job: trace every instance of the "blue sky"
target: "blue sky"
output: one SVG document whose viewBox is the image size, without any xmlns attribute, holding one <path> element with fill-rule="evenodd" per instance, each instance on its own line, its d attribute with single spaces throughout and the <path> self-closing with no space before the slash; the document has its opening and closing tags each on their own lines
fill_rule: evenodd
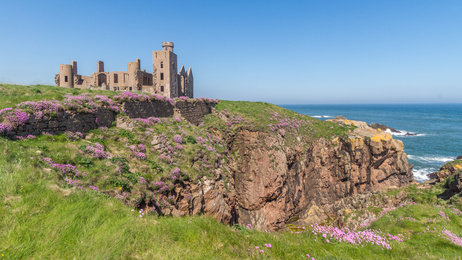
<svg viewBox="0 0 462 260">
<path fill-rule="evenodd" d="M 333 1 L 328 0 L 308 1 L 164 1 L 16 1 L 2 1 L 0 8 L 0 82 L 24 84 L 54 84 L 53 79 L 59 64 L 77 60 L 80 74 L 88 75 L 95 71 L 98 58 L 104 61 L 106 70 L 126 70 L 126 63 L 140 57 L 142 68 L 152 72 L 152 50 L 161 49 L 161 41 L 174 41 L 180 64 L 192 66 L 195 78 L 195 95 L 233 100 L 266 101 L 281 104 L 344 103 L 417 103 L 462 102 L 462 1 L 406 0 L 388 1 Z"/>
</svg>

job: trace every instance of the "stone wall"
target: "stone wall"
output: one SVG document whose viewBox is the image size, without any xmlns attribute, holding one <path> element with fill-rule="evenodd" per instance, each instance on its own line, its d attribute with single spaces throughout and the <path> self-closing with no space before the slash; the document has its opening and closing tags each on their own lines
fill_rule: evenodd
<svg viewBox="0 0 462 260">
<path fill-rule="evenodd" d="M 166 101 L 155 100 L 153 101 L 146 101 L 126 102 L 122 105 L 122 109 L 128 117 L 133 118 L 137 118 L 160 117 L 174 117 L 174 106 Z"/>
<path fill-rule="evenodd" d="M 100 107 L 95 113 L 81 112 L 60 111 L 52 117 L 48 116 L 38 119 L 33 115 L 30 116 L 28 121 L 23 125 L 16 128 L 7 134 L 8 137 L 13 138 L 17 136 L 26 136 L 30 134 L 35 135 L 46 133 L 56 134 L 68 131 L 85 133 L 93 129 L 101 127 L 111 127 L 116 120 L 116 113 L 108 109 Z M 183 101 L 178 101 L 175 106 L 167 101 L 153 100 L 155 101 L 140 101 L 126 102 L 121 105 L 123 110 L 129 118 L 170 117 L 181 117 L 194 124 L 199 124 L 204 116 L 210 113 L 215 104 L 203 100 Z"/>
<path fill-rule="evenodd" d="M 45 116 L 39 120 L 34 116 L 30 116 L 29 120 L 23 125 L 8 133 L 8 137 L 22 136 L 26 136 L 30 134 L 35 135 L 46 133 L 56 134 L 68 131 L 85 133 L 93 129 L 104 126 L 109 128 L 116 119 L 116 114 L 112 111 L 104 108 L 100 108 L 94 113 L 76 113 L 65 111 L 60 111 L 54 116 Z"/>
<path fill-rule="evenodd" d="M 192 101 L 194 102 L 186 101 L 178 101 L 176 104 L 175 108 L 178 110 L 180 115 L 191 123 L 198 125 L 201 121 L 202 123 L 202 118 L 206 115 L 212 112 L 212 107 L 214 106 L 209 103 L 202 101 Z"/>
<path fill-rule="evenodd" d="M 175 105 L 170 104 L 169 102 L 156 100 L 154 101 L 132 102 L 127 102 L 123 104 L 123 109 L 129 118 L 135 118 L 162 117 L 181 117 L 192 123 L 197 125 L 201 122 L 203 117 L 211 112 L 214 105 L 205 101 L 198 100 L 190 101 L 177 101 Z"/>
</svg>

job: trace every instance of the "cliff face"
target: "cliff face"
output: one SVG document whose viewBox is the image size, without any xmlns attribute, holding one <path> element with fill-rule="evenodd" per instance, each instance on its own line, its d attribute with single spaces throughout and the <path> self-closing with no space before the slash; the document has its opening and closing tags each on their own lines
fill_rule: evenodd
<svg viewBox="0 0 462 260">
<path fill-rule="evenodd" d="M 340 216 L 331 205 L 357 194 L 364 194 L 386 188 L 403 186 L 413 181 L 411 167 L 403 150 L 403 144 L 386 133 L 369 127 L 364 123 L 339 118 L 330 122 L 323 122 L 267 103 L 237 102 L 224 101 L 216 105 L 218 101 L 206 99 L 187 100 L 181 99 L 173 100 L 162 97 L 124 92 L 112 98 L 96 95 L 68 96 L 62 101 L 23 102 L 16 107 L 0 111 L 0 133 L 17 139 L 44 132 L 48 135 L 69 131 L 87 132 L 100 126 L 83 140 L 78 140 L 69 132 L 69 142 L 64 149 L 71 149 L 71 156 L 65 160 L 51 153 L 43 153 L 47 168 L 59 165 L 69 165 L 90 171 L 83 176 L 74 171 L 60 171 L 61 178 L 68 180 L 67 186 L 85 187 L 121 199 L 130 206 L 163 215 L 183 215 L 208 214 L 225 223 L 247 225 L 264 230 L 274 230 L 282 228 L 288 223 L 322 223 Z M 102 166 L 96 159 L 104 161 L 104 170 L 97 170 Z M 91 169 L 86 161 L 98 166 Z M 111 127 L 115 120 L 117 127 Z"/>
<path fill-rule="evenodd" d="M 331 140 L 319 139 L 307 147 L 301 142 L 297 145 L 289 147 L 285 145 L 284 135 L 275 135 L 261 131 L 241 130 L 228 141 L 230 151 L 235 155 L 228 165 L 223 168 L 221 172 L 230 171 L 232 178 L 225 179 L 226 174 L 218 173 L 215 179 L 202 181 L 198 184 L 187 183 L 176 187 L 174 194 L 176 203 L 163 213 L 181 215 L 203 213 L 214 216 L 220 221 L 227 223 L 237 223 L 264 230 L 273 230 L 282 228 L 285 224 L 295 221 L 302 224 L 320 223 L 323 217 L 315 212 L 319 207 L 333 204 L 338 201 L 356 194 L 366 193 L 392 187 L 399 187 L 413 182 L 412 167 L 408 162 L 401 141 L 392 139 L 390 135 L 370 128 L 361 122 L 350 121 L 346 123 L 358 127 L 346 138 L 335 138 Z M 188 193 L 191 199 L 186 199 Z M 336 212 L 326 212 L 334 215 Z"/>
</svg>

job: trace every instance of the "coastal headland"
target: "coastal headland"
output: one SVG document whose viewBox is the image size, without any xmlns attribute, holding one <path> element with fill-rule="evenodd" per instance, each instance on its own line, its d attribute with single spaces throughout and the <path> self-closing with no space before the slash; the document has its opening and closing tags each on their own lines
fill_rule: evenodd
<svg viewBox="0 0 462 260">
<path fill-rule="evenodd" d="M 265 254 L 272 258 L 299 258 L 308 254 L 338 256 L 348 250 L 347 258 L 365 258 L 378 254 L 380 258 L 419 255 L 453 258 L 460 254 L 461 217 L 460 180 L 462 165 L 459 159 L 446 165 L 427 183 L 415 183 L 402 141 L 396 139 L 380 125 L 369 126 L 363 122 L 339 118 L 323 121 L 267 103 L 230 101 L 187 97 L 171 98 L 145 93 L 69 89 L 46 86 L 23 86 L 1 84 L 0 89 L 0 112 L 1 192 L 3 225 L 27 221 L 32 225 L 42 219 L 47 226 L 32 238 L 32 249 L 26 250 L 16 241 L 32 234 L 33 228 L 29 230 L 16 224 L 11 225 L 11 231 L 0 236 L 0 252 L 19 257 L 19 252 L 28 257 L 53 256 L 41 248 L 54 240 L 62 246 L 68 232 L 73 254 L 81 248 L 76 239 L 87 241 L 93 226 L 96 246 L 109 238 L 104 234 L 110 229 L 118 242 L 129 229 L 138 234 L 128 240 L 133 241 L 152 235 L 160 236 L 169 241 L 181 241 L 174 246 L 181 246 L 188 241 L 195 245 L 190 253 L 197 256 L 253 258 Z M 137 245 L 115 246 L 115 250 L 101 250 L 104 257 L 138 255 L 155 257 L 158 253 L 167 254 L 166 244 L 159 243 L 155 249 L 148 249 L 149 241 Z M 113 223 L 122 233 L 109 226 L 101 229 L 96 223 Z M 209 234 L 221 232 L 213 243 Z M 78 225 L 79 232 L 72 231 L 68 225 Z M 200 240 L 222 249 L 208 248 Z M 431 249 L 424 249 L 428 243 L 438 243 Z M 67 256 L 58 249 L 56 256 Z M 52 240 L 36 241 L 48 236 Z M 290 249 L 284 251 L 283 240 Z M 91 251 L 97 249 L 84 243 Z"/>
</svg>

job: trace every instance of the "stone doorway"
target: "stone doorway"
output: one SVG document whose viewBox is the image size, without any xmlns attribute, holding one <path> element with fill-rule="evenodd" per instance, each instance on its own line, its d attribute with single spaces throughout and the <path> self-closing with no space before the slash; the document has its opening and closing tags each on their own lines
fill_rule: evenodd
<svg viewBox="0 0 462 260">
<path fill-rule="evenodd" d="M 99 74 L 98 77 L 98 86 L 103 86 L 104 83 L 104 86 L 107 86 L 107 75 L 105 74 Z"/>
</svg>

